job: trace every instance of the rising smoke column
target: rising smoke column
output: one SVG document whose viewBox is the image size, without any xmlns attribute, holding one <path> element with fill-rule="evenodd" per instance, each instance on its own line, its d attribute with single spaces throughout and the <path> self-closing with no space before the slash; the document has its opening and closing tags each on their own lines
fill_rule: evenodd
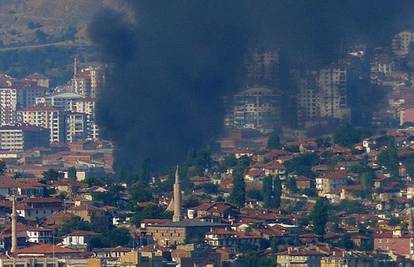
<svg viewBox="0 0 414 267">
<path fill-rule="evenodd" d="M 98 120 L 105 138 L 112 140 L 116 147 L 116 170 L 134 174 L 144 159 L 150 158 L 155 169 L 162 169 L 184 158 L 190 147 L 197 147 L 213 140 L 220 132 L 223 121 L 223 110 L 221 97 L 237 90 L 242 83 L 241 74 L 243 60 L 249 47 L 262 46 L 279 46 L 290 62 L 306 62 L 324 65 L 336 60 L 343 44 L 358 41 L 373 43 L 387 39 L 396 26 L 405 26 L 405 17 L 413 10 L 409 0 L 254 0 L 141 0 L 125 1 L 137 20 L 127 21 L 124 14 L 109 10 L 102 11 L 89 26 L 90 37 L 100 49 L 103 61 L 108 62 L 111 66 L 107 84 L 99 97 L 98 106 Z"/>
</svg>

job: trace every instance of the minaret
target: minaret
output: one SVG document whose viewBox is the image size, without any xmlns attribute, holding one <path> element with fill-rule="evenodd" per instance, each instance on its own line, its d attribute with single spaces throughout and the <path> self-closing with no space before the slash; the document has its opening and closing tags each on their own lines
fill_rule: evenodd
<svg viewBox="0 0 414 267">
<path fill-rule="evenodd" d="M 175 177 L 175 181 L 173 189 L 173 195 L 174 207 L 173 222 L 177 222 L 181 221 L 181 189 L 179 172 L 179 168 L 178 165 L 176 170 Z"/>
<path fill-rule="evenodd" d="M 412 209 L 410 206 L 409 213 L 409 221 L 408 230 L 409 234 L 414 235 L 414 225 L 413 218 Z"/>
<path fill-rule="evenodd" d="M 77 78 L 78 74 L 78 62 L 77 57 L 74 58 L 73 73 L 73 77 L 74 79 Z"/>
<path fill-rule="evenodd" d="M 13 196 L 12 203 L 12 212 L 11 216 L 12 230 L 12 238 L 11 243 L 12 241 L 11 248 L 11 253 L 13 253 L 16 251 L 17 247 L 17 223 L 16 204 L 16 200 L 15 196 Z"/>
</svg>

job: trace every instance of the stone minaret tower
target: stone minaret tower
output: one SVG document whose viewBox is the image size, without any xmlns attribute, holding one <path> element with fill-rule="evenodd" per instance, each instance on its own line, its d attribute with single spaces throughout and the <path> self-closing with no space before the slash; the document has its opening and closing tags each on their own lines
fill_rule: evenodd
<svg viewBox="0 0 414 267">
<path fill-rule="evenodd" d="M 408 228 L 409 234 L 414 235 L 414 225 L 413 218 L 412 209 L 410 206 L 409 213 L 409 223 Z"/>
<path fill-rule="evenodd" d="M 15 197 L 13 197 L 12 204 L 12 212 L 11 216 L 12 230 L 12 238 L 11 243 L 12 241 L 11 249 L 11 253 L 14 253 L 17 249 L 17 222 L 16 205 L 16 201 Z"/>
<path fill-rule="evenodd" d="M 173 195 L 174 207 L 173 222 L 177 222 L 181 221 L 181 197 L 182 199 L 181 193 L 181 189 L 179 172 L 179 168 L 178 165 L 176 170 L 175 177 L 175 181 L 173 189 Z"/>
<path fill-rule="evenodd" d="M 78 77 L 78 61 L 77 57 L 74 58 L 73 73 L 73 77 L 74 79 Z"/>
</svg>

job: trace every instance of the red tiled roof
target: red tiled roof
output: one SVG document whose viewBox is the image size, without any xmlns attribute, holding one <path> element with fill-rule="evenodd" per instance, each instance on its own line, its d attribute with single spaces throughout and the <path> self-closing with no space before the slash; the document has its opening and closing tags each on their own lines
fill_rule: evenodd
<svg viewBox="0 0 414 267">
<path fill-rule="evenodd" d="M 72 249 L 54 245 L 48 244 L 38 244 L 40 245 L 36 245 L 24 248 L 18 249 L 15 254 L 19 255 L 20 254 L 67 254 L 71 254 L 81 252 L 78 250 Z"/>
</svg>

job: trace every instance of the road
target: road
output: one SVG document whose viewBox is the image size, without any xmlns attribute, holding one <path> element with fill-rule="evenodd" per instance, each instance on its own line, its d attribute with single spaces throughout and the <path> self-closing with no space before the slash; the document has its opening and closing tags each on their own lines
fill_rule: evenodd
<svg viewBox="0 0 414 267">
<path fill-rule="evenodd" d="M 87 44 L 77 43 L 75 43 L 71 41 L 64 41 L 60 42 L 55 42 L 43 44 L 34 45 L 30 45 L 18 46 L 12 47 L 0 48 L 0 52 L 6 52 L 22 50 L 29 50 L 41 48 L 52 47 L 59 47 L 59 46 L 63 47 L 67 47 L 74 46 L 74 47 L 79 46 L 87 46 Z"/>
</svg>

